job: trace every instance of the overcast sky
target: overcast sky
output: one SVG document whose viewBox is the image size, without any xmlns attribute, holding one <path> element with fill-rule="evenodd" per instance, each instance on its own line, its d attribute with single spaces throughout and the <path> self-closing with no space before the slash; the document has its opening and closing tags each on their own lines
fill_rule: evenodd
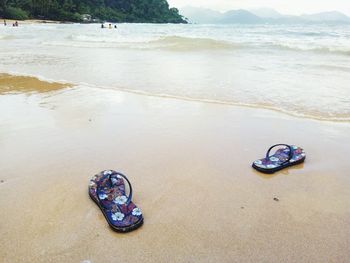
<svg viewBox="0 0 350 263">
<path fill-rule="evenodd" d="M 222 11 L 233 9 L 244 9 L 264 7 L 269 7 L 274 9 L 284 14 L 295 14 L 295 15 L 307 13 L 314 13 L 326 11 L 331 11 L 336 10 L 344 13 L 350 16 L 350 0 L 190 0 L 192 1 L 184 0 L 167 0 L 171 6 L 180 7 L 188 6 L 203 7 L 217 10 Z"/>
</svg>

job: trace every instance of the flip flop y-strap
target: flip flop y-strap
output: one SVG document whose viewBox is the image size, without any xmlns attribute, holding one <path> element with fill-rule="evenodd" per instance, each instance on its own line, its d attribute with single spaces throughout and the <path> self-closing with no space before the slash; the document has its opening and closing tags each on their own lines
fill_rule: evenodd
<svg viewBox="0 0 350 263">
<path fill-rule="evenodd" d="M 111 173 L 107 174 L 107 179 L 109 179 L 105 181 L 109 182 L 110 186 L 109 187 L 108 192 L 113 195 L 113 199 L 114 198 L 116 194 L 114 193 L 115 189 L 113 188 L 116 179 L 112 177 L 112 175 L 116 176 L 119 179 L 123 179 L 128 183 L 129 189 L 129 194 L 127 198 L 127 200 L 120 200 L 122 204 L 129 205 L 132 199 L 132 194 L 133 192 L 131 184 L 127 177 L 121 173 L 117 172 L 118 173 Z M 102 184 L 101 185 L 97 185 L 96 195 L 99 202 L 104 206 L 104 204 L 103 200 L 107 198 L 108 199 L 110 199 L 108 195 L 104 192 L 106 191 L 102 191 L 101 192 L 102 188 L 106 188 L 106 185 Z M 116 198 L 125 196 L 123 195 L 121 196 L 117 196 Z M 104 207 L 107 208 L 109 207 Z"/>
<path fill-rule="evenodd" d="M 116 171 L 107 170 L 102 172 L 95 176 L 93 178 L 90 184 L 89 191 L 90 196 L 95 203 L 99 206 L 111 228 L 118 232 L 126 232 L 134 230 L 143 224 L 143 218 L 141 210 L 132 202 L 133 190 L 130 182 L 126 176 Z M 125 186 L 125 182 L 127 182 L 129 189 L 129 194 L 126 196 Z"/>
<path fill-rule="evenodd" d="M 275 147 L 282 146 L 286 146 L 289 150 L 288 155 L 288 159 L 281 163 L 280 165 L 282 166 L 288 163 L 292 159 L 293 155 L 293 150 L 292 146 L 291 146 L 287 144 L 278 144 L 271 146 L 268 150 L 266 154 L 266 159 L 269 159 L 270 158 L 270 154 L 271 150 L 275 148 Z"/>
<path fill-rule="evenodd" d="M 273 173 L 289 166 L 295 165 L 304 162 L 305 158 L 305 153 L 303 149 L 299 147 L 293 145 L 283 144 L 277 144 L 270 147 L 267 152 L 265 158 L 259 159 L 253 162 L 252 166 L 257 170 L 264 173 Z M 270 154 L 273 149 L 279 146 L 286 146 L 277 150 L 274 154 Z"/>
</svg>

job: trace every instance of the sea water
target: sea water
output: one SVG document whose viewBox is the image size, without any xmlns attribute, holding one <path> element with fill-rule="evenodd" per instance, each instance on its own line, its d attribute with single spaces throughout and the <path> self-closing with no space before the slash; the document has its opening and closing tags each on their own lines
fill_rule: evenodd
<svg viewBox="0 0 350 263">
<path fill-rule="evenodd" d="M 156 96 L 174 97 L 184 99 L 273 109 L 293 115 L 332 121 L 350 121 L 350 25 L 223 25 L 119 24 L 117 29 L 101 29 L 99 24 L 24 24 L 17 28 L 0 26 L 0 73 L 9 73 L 23 75 L 31 75 L 50 80 L 70 82 L 95 87 L 122 90 Z"/>
</svg>

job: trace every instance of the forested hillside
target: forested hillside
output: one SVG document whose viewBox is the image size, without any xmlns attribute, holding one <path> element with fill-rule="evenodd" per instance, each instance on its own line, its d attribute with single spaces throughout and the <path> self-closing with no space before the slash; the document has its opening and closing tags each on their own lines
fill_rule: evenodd
<svg viewBox="0 0 350 263">
<path fill-rule="evenodd" d="M 74 21 L 76 22 L 83 21 L 83 14 L 87 14 L 91 15 L 93 19 L 115 22 L 131 22 L 170 23 L 186 23 L 176 8 L 170 8 L 166 0 L 0 0 L 0 17 L 16 19 L 25 19 L 32 18 L 47 19 L 63 21 Z"/>
</svg>

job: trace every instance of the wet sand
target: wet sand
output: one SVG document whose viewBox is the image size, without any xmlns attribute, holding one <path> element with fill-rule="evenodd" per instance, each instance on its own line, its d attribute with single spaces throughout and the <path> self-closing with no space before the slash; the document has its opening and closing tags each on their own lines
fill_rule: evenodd
<svg viewBox="0 0 350 263">
<path fill-rule="evenodd" d="M 1 262 L 169 262 L 347 262 L 350 256 L 350 166 L 349 162 L 350 124 L 326 122 L 297 118 L 266 110 L 144 96 L 82 86 L 74 87 L 63 84 L 48 84 L 34 79 L 16 78 L 1 74 L 0 81 L 0 210 L 0 252 Z M 110 229 L 98 207 L 89 198 L 87 190 L 89 179 L 96 173 L 105 169 L 114 169 L 127 175 L 134 188 L 134 201 L 143 211 L 145 223 L 139 230 L 126 234 L 117 234 Z M 263 156 L 268 147 L 276 143 L 290 143 L 303 147 L 307 154 L 306 163 L 266 177 L 250 168 L 252 161 Z"/>
<path fill-rule="evenodd" d="M 43 24 L 41 23 L 48 24 L 55 24 L 64 23 L 68 23 L 70 22 L 66 22 L 51 20 L 46 20 L 34 19 L 20 20 L 6 19 L 0 18 L 0 26 L 3 26 L 4 24 L 4 19 L 6 22 L 7 26 L 12 26 L 16 21 L 20 24 L 18 25 L 25 24 Z"/>
</svg>

